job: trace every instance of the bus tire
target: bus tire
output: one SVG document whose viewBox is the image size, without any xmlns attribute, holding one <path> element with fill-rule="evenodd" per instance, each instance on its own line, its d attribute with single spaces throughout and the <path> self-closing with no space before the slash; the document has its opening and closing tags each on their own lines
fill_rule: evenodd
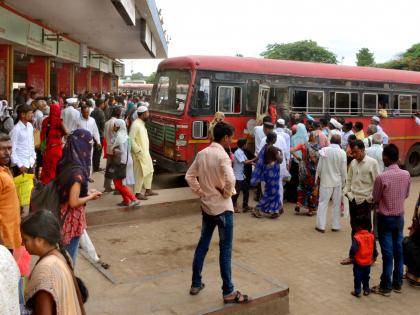
<svg viewBox="0 0 420 315">
<path fill-rule="evenodd" d="M 420 144 L 414 144 L 416 145 L 412 146 L 408 152 L 405 162 L 405 167 L 408 172 L 409 172 L 411 176 L 416 176 L 420 175 Z"/>
</svg>

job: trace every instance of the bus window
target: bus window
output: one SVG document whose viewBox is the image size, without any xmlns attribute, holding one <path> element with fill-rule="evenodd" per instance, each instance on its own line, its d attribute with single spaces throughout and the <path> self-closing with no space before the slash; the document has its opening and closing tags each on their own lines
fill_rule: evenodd
<svg viewBox="0 0 420 315">
<path fill-rule="evenodd" d="M 416 112 L 418 108 L 417 106 L 417 102 L 418 98 L 416 95 L 413 95 L 412 98 L 412 112 Z"/>
<path fill-rule="evenodd" d="M 363 112 L 369 114 L 376 114 L 377 110 L 378 100 L 378 95 L 374 93 L 364 93 L 363 96 Z"/>
<path fill-rule="evenodd" d="M 293 94 L 293 110 L 298 112 L 302 112 L 306 111 L 307 97 L 307 91 L 299 90 L 295 90 Z"/>
<path fill-rule="evenodd" d="M 258 102 L 259 88 L 259 82 L 256 80 L 250 80 L 248 84 L 247 93 L 247 97 L 246 110 L 247 112 L 256 113 L 257 109 Z"/>
<path fill-rule="evenodd" d="M 399 95 L 398 105 L 398 109 L 400 114 L 406 114 L 411 113 L 412 107 L 412 96 L 410 95 Z"/>
<path fill-rule="evenodd" d="M 198 109 L 205 109 L 209 107 L 210 105 L 210 99 L 209 94 L 210 96 L 210 79 L 208 78 L 201 78 L 200 80 L 196 101 L 193 107 L 193 108 Z"/>
<path fill-rule="evenodd" d="M 307 100 L 307 112 L 312 113 L 323 113 L 324 109 L 324 104 L 323 106 L 324 100 L 324 92 L 320 91 L 308 91 Z"/>
<path fill-rule="evenodd" d="M 231 113 L 241 113 L 241 87 L 219 86 L 218 89 L 218 111 L 220 111 L 228 114 Z"/>
<path fill-rule="evenodd" d="M 157 84 L 156 102 L 157 104 L 161 104 L 167 101 L 168 99 L 169 78 L 168 76 L 167 76 L 161 76 L 159 79 L 158 86 Z"/>
<path fill-rule="evenodd" d="M 351 93 L 345 92 L 337 92 L 335 93 L 334 106 L 334 112 L 337 113 L 349 113 L 350 109 L 351 101 Z"/>
</svg>

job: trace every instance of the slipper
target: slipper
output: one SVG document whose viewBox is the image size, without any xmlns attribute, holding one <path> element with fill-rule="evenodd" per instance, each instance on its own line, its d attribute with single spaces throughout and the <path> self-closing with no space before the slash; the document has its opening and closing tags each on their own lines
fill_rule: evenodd
<svg viewBox="0 0 420 315">
<path fill-rule="evenodd" d="M 361 294 L 359 293 L 354 292 L 356 291 L 351 291 L 351 295 L 356 296 L 354 297 L 360 298 L 361 296 Z"/>
<path fill-rule="evenodd" d="M 202 290 L 205 288 L 205 284 L 203 283 L 199 286 L 201 287 L 191 287 L 190 290 L 190 295 L 196 295 Z"/>
<path fill-rule="evenodd" d="M 349 265 L 353 263 L 353 260 L 350 258 L 348 257 L 340 261 L 340 264 L 343 265 Z"/>
<path fill-rule="evenodd" d="M 252 215 L 256 218 L 262 218 L 262 214 L 257 210 L 253 212 L 252 211 Z"/>
<path fill-rule="evenodd" d="M 249 302 L 249 298 L 248 295 L 243 294 L 239 291 L 236 291 L 236 294 L 234 298 L 232 299 L 228 299 L 224 298 L 224 303 L 227 304 L 244 304 Z"/>
</svg>

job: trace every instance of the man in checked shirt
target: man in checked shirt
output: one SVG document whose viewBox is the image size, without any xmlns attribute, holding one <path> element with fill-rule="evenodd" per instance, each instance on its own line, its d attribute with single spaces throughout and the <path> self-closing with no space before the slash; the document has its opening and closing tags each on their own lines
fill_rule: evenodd
<svg viewBox="0 0 420 315">
<path fill-rule="evenodd" d="M 403 273 L 403 249 L 402 245 L 403 241 L 404 213 L 404 201 L 409 196 L 410 182 L 410 176 L 408 172 L 400 169 L 398 165 L 399 155 L 398 149 L 394 144 L 390 144 L 383 148 L 383 161 L 386 168 L 384 172 L 376 177 L 372 195 L 375 203 L 380 204 L 377 210 L 378 226 L 378 236 L 382 254 L 383 263 L 383 267 L 380 284 L 372 288 L 372 292 L 386 296 L 390 296 L 392 291 L 397 293 L 401 293 Z"/>
</svg>

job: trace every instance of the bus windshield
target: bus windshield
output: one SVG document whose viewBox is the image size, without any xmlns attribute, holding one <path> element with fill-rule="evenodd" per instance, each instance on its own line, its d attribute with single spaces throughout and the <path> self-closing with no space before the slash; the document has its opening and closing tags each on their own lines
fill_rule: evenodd
<svg viewBox="0 0 420 315">
<path fill-rule="evenodd" d="M 171 70 L 166 71 L 159 71 L 156 75 L 155 86 L 150 105 L 150 110 L 155 111 L 162 112 L 181 116 L 184 111 L 188 90 L 191 79 L 191 74 L 189 71 Z"/>
</svg>

